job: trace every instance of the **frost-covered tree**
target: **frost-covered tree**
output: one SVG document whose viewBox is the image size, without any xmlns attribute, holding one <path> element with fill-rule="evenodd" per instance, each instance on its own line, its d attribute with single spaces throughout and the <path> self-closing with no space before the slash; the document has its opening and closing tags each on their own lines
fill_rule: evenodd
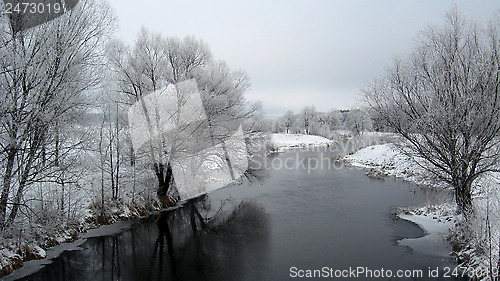
<svg viewBox="0 0 500 281">
<path fill-rule="evenodd" d="M 9 223 L 15 219 L 26 188 L 36 181 L 45 181 L 47 176 L 60 175 L 62 160 L 78 141 L 73 137 L 71 145 L 62 141 L 63 131 L 69 127 L 64 125 L 73 121 L 75 115 L 86 103 L 84 96 L 85 91 L 99 82 L 100 78 L 96 71 L 102 60 L 101 43 L 112 27 L 113 20 L 107 5 L 91 0 L 82 1 L 73 9 L 61 16 L 47 23 L 29 29 L 19 30 L 10 25 L 6 17 L 2 17 L 0 29 L 0 116 L 0 149 L 2 165 L 2 192 L 0 200 L 0 224 L 4 226 L 8 205 L 12 206 Z"/>
<path fill-rule="evenodd" d="M 250 85 L 248 76 L 244 72 L 238 71 L 233 71 L 223 62 L 216 62 L 210 61 L 206 66 L 196 69 L 190 73 L 190 78 L 196 79 L 201 95 L 202 100 L 209 126 L 214 127 L 222 127 L 228 129 L 233 124 L 238 125 L 248 118 L 252 117 L 259 108 L 259 104 L 255 103 L 248 103 L 245 99 L 244 94 Z M 223 133 L 224 134 L 214 135 L 214 138 L 225 138 L 227 134 Z"/>
<path fill-rule="evenodd" d="M 345 120 L 344 123 L 345 128 L 351 130 L 354 134 L 358 134 L 364 131 L 368 131 L 372 129 L 372 121 L 367 109 L 366 108 L 362 108 L 360 109 L 352 109 L 348 112 Z"/>
<path fill-rule="evenodd" d="M 281 119 L 282 119 L 282 123 L 283 123 L 286 130 L 286 133 L 290 133 L 292 132 L 292 128 L 295 121 L 295 117 L 293 112 L 292 110 L 288 110 Z"/>
<path fill-rule="evenodd" d="M 397 60 L 385 76 L 371 85 L 365 92 L 368 102 L 380 115 L 389 127 L 409 142 L 413 155 L 425 159 L 429 165 L 424 166 L 436 177 L 450 184 L 455 189 L 455 199 L 460 211 L 466 214 L 472 212 L 471 206 L 474 182 L 482 175 L 492 171 L 499 171 L 500 155 L 500 23 L 497 19 L 484 28 L 462 15 L 454 8 L 446 14 L 446 24 L 440 27 L 432 26 L 425 30 L 414 52 L 406 58 Z"/>
<path fill-rule="evenodd" d="M 342 115 L 340 111 L 339 110 L 331 109 L 326 114 L 326 116 L 327 122 L 331 131 L 336 130 L 342 129 Z"/>
<path fill-rule="evenodd" d="M 260 107 L 260 103 L 250 103 L 246 101 L 244 95 L 250 84 L 248 76 L 243 71 L 233 71 L 223 62 L 215 62 L 211 61 L 204 67 L 191 71 L 191 78 L 196 79 L 198 88 L 200 92 L 209 130 L 209 142 L 214 146 L 219 144 L 222 148 L 222 152 L 216 153 L 210 156 L 223 161 L 217 161 L 226 165 L 232 179 L 235 181 L 234 168 L 231 163 L 229 153 L 235 153 L 235 148 L 228 147 L 226 144 L 229 138 L 237 132 L 244 121 L 252 117 L 256 114 Z M 247 154 L 247 150 L 242 153 Z"/>
<path fill-rule="evenodd" d="M 118 40 L 108 46 L 108 57 L 117 82 L 118 91 L 125 95 L 124 99 L 130 104 L 137 102 L 144 103 L 144 97 L 149 94 L 162 89 L 168 85 L 187 79 L 191 72 L 206 65 L 211 56 L 207 46 L 201 41 L 188 36 L 182 40 L 175 38 L 165 38 L 159 34 L 153 34 L 143 28 L 139 33 L 134 45 L 131 47 Z M 173 182 L 173 170 L 168 160 L 169 154 L 163 148 L 153 149 L 153 143 L 149 145 L 153 154 L 151 158 L 153 168 L 158 181 L 158 197 L 163 198 L 168 198 L 167 194 Z M 149 129 L 154 124 L 149 124 Z"/>
<path fill-rule="evenodd" d="M 248 118 L 258 109 L 258 105 L 249 105 L 244 98 L 244 94 L 249 85 L 248 79 L 245 73 L 237 71 L 231 71 L 225 63 L 212 60 L 208 47 L 200 40 L 190 37 L 182 39 L 174 38 L 166 38 L 158 34 L 153 34 L 142 28 L 134 45 L 130 47 L 118 41 L 110 45 L 108 49 L 109 58 L 117 83 L 118 91 L 123 94 L 129 104 L 139 103 L 144 104 L 143 109 L 146 115 L 150 115 L 145 111 L 149 109 L 145 105 L 144 100 L 147 95 L 156 92 L 174 84 L 194 78 L 197 82 L 197 87 L 200 93 L 204 111 L 204 120 L 199 122 L 198 127 L 194 128 L 189 124 L 161 135 L 157 144 L 149 143 L 150 160 L 158 181 L 157 195 L 166 204 L 171 204 L 173 200 L 174 184 L 172 161 L 176 158 L 186 158 L 190 154 L 200 153 L 208 145 L 222 144 L 223 148 L 222 158 L 228 158 L 227 150 L 224 146 L 224 140 L 238 129 L 240 122 Z M 177 96 L 180 109 L 186 99 L 179 90 Z M 170 114 L 166 108 L 154 108 L 155 113 Z M 155 120 L 148 120 L 148 126 L 149 130 L 153 129 Z M 191 136 L 189 142 L 185 141 L 186 134 Z M 197 140 L 195 134 L 202 139 Z M 174 114 L 171 118 L 175 119 Z"/>
<path fill-rule="evenodd" d="M 310 134 L 311 132 L 311 128 L 313 128 L 317 123 L 317 114 L 316 110 L 314 106 L 307 106 L 305 107 L 304 107 L 299 115 L 298 120 L 300 128 L 301 126 L 301 131 L 302 131 L 306 134 Z"/>
</svg>

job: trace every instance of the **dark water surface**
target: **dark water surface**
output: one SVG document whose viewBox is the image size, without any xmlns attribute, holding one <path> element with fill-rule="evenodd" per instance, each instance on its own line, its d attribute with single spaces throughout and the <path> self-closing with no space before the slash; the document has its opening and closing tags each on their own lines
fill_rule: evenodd
<svg viewBox="0 0 500 281">
<path fill-rule="evenodd" d="M 274 161 L 274 168 L 268 168 L 268 175 L 261 184 L 230 186 L 185 204 L 183 208 L 151 216 L 134 223 L 131 228 L 118 234 L 88 239 L 78 250 L 65 252 L 37 272 L 20 280 L 290 280 L 290 268 L 320 270 L 324 267 L 335 269 L 345 269 L 363 267 L 373 270 L 403 270 L 422 269 L 423 278 L 366 278 L 364 274 L 359 280 L 451 280 L 441 276 L 445 267 L 455 268 L 456 264 L 446 254 L 448 249 L 443 249 L 443 256 L 435 256 L 413 252 L 410 248 L 398 246 L 396 240 L 405 237 L 420 237 L 425 233 L 413 223 L 397 219 L 392 214 L 392 208 L 400 206 L 418 206 L 429 202 L 446 200 L 448 195 L 420 189 L 414 185 L 390 179 L 384 181 L 371 179 L 361 170 L 350 168 L 335 169 L 328 165 L 330 153 L 290 151 L 267 159 L 267 167 Z M 322 160 L 323 166 L 308 170 L 307 159 Z M 440 278 L 428 278 L 428 267 L 440 269 Z M 289 170 L 283 166 L 286 159 L 294 159 L 287 161 Z M 355 278 L 330 278 L 340 280 L 352 280 Z"/>
</svg>

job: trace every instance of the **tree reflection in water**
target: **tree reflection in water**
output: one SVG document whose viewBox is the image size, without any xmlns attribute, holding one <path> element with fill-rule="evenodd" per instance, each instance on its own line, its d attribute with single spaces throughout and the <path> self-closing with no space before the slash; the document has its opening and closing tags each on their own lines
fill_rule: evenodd
<svg viewBox="0 0 500 281">
<path fill-rule="evenodd" d="M 186 203 L 182 208 L 163 212 L 156 216 L 152 216 L 134 225 L 130 230 L 118 235 L 89 239 L 83 246 L 83 250 L 64 253 L 49 266 L 22 280 L 228 280 L 259 279 L 268 263 L 269 218 L 263 209 L 254 201 L 235 202 L 231 200 L 220 202 L 211 202 L 206 195 Z M 253 270 L 257 266 L 259 271 Z"/>
</svg>

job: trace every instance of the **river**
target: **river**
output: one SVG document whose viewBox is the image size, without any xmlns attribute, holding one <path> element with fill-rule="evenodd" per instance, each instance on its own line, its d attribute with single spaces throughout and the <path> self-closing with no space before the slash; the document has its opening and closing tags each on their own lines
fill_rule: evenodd
<svg viewBox="0 0 500 281">
<path fill-rule="evenodd" d="M 181 209 L 157 213 L 135 222 L 130 222 L 125 230 L 109 235 L 89 238 L 71 251 L 66 251 L 34 273 L 19 280 L 247 280 L 293 280 L 299 274 L 307 274 L 307 270 L 328 271 L 331 275 L 347 273 L 349 269 L 372 270 L 372 275 L 358 275 L 358 280 L 428 280 L 429 268 L 434 270 L 438 267 L 440 277 L 431 280 L 451 280 L 442 276 L 447 267 L 453 269 L 456 265 L 447 254 L 450 249 L 444 248 L 431 254 L 419 252 L 406 247 L 398 246 L 397 240 L 403 238 L 421 237 L 425 233 L 414 224 L 397 218 L 393 215 L 393 208 L 400 206 L 419 206 L 426 203 L 448 200 L 449 194 L 425 189 L 394 179 L 377 180 L 367 177 L 364 171 L 355 168 L 339 167 L 330 157 L 336 153 L 325 149 L 310 151 L 291 151 L 268 157 L 265 162 L 266 177 L 259 182 L 228 186 L 186 203 Z M 398 278 L 394 276 L 399 270 L 414 277 L 408 278 Z M 390 269 L 393 277 L 380 277 Z M 341 280 L 354 280 L 351 276 Z M 421 278 L 414 278 L 420 272 Z"/>
</svg>

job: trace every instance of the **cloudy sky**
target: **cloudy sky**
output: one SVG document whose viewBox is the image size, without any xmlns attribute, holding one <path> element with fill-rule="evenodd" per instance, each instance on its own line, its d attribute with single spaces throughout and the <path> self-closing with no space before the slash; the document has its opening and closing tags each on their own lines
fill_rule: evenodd
<svg viewBox="0 0 500 281">
<path fill-rule="evenodd" d="M 274 1 L 268 0 L 235 1 L 153 0 L 140 1 L 120 0 L 109 0 L 119 20 L 119 29 L 117 36 L 129 43 L 133 42 L 141 26 L 164 35 L 182 37 L 190 35 L 203 39 L 210 47 L 215 59 L 225 61 L 234 69 L 243 69 L 249 74 L 252 85 L 246 97 L 251 100 L 259 100 L 263 102 L 265 112 L 269 115 L 282 115 L 288 108 L 297 111 L 306 105 L 315 105 L 318 110 L 325 111 L 332 108 L 343 109 L 359 105 L 361 98 L 359 91 L 365 84 L 383 73 L 394 57 L 407 54 L 415 43 L 420 30 L 430 24 L 442 24 L 444 12 L 456 4 L 466 15 L 481 21 L 486 21 L 499 11 L 500 5 L 499 1 L 397 0 L 345 0 L 341 1 L 327 0 Z"/>
</svg>

